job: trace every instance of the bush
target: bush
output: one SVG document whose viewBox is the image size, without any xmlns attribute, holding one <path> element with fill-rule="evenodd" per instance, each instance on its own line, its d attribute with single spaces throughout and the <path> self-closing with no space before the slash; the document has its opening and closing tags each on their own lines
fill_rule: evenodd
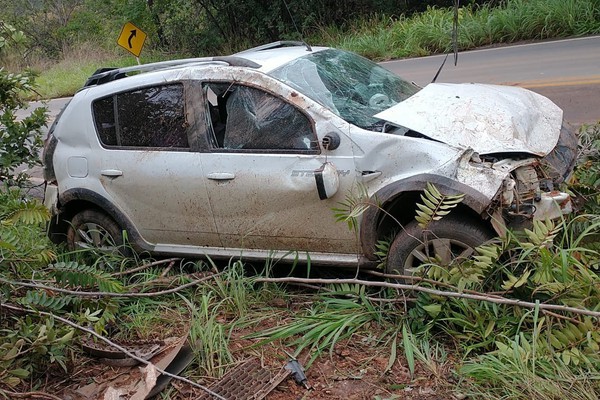
<svg viewBox="0 0 600 400">
<path fill-rule="evenodd" d="M 40 164 L 39 154 L 42 144 L 42 130 L 46 123 L 47 111 L 45 107 L 36 108 L 29 116 L 19 120 L 16 114 L 18 110 L 26 108 L 23 95 L 34 90 L 34 76 L 30 73 L 16 74 L 7 72 L 0 67 L 0 181 L 11 186 L 16 185 L 20 186 L 27 180 L 27 174 L 23 172 L 17 172 L 18 168 L 24 164 L 30 167 Z"/>
</svg>

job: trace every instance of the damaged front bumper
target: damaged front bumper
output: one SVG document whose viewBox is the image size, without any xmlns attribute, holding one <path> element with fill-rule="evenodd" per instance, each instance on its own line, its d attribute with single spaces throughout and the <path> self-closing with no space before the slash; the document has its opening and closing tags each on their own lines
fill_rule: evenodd
<svg viewBox="0 0 600 400">
<path fill-rule="evenodd" d="M 567 193 L 556 191 L 546 193 L 542 193 L 538 201 L 535 202 L 535 210 L 532 218 L 541 220 L 552 219 L 556 219 L 560 218 L 564 215 L 569 214 L 573 211 L 570 195 Z"/>
<path fill-rule="evenodd" d="M 574 131 L 568 125 L 563 124 L 557 144 L 550 153 L 538 161 L 520 167 L 514 170 L 513 175 L 516 183 L 515 192 L 515 201 L 509 210 L 508 215 L 523 214 L 530 219 L 547 220 L 558 219 L 574 210 L 569 194 L 558 190 L 559 185 L 568 180 L 576 162 L 578 147 L 578 139 Z"/>
<path fill-rule="evenodd" d="M 577 138 L 568 129 L 563 129 L 559 142 L 552 153 L 541 159 L 536 157 L 520 158 L 519 157 L 498 159 L 492 155 L 479 156 L 475 153 L 467 151 L 460 158 L 457 176 L 459 181 L 476 188 L 485 194 L 494 193 L 486 212 L 498 234 L 503 235 L 508 228 L 518 230 L 531 227 L 533 220 L 555 220 L 573 212 L 573 206 L 570 195 L 557 189 L 570 175 L 577 152 Z"/>
</svg>

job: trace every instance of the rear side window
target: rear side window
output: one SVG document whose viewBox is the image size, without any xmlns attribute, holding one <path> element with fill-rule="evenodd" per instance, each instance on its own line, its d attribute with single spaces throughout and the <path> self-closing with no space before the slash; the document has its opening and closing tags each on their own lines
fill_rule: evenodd
<svg viewBox="0 0 600 400">
<path fill-rule="evenodd" d="M 106 146 L 133 147 L 189 148 L 185 115 L 183 88 L 182 83 L 144 88 L 118 94 L 98 100 L 93 103 L 93 111 L 96 129 L 101 143 Z"/>
</svg>

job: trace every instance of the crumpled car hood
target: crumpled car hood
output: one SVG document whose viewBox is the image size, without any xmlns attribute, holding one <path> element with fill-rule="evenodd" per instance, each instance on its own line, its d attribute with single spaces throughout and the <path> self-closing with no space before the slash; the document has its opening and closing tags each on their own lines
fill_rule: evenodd
<svg viewBox="0 0 600 400">
<path fill-rule="evenodd" d="M 507 86 L 476 84 L 452 84 L 432 83 L 408 99 L 376 115 L 376 117 L 417 132 L 433 139 L 461 148 L 471 148 L 481 154 L 512 152 L 524 152 L 542 156 L 548 154 L 557 144 L 562 123 L 562 110 L 547 98 L 522 88 Z"/>
</svg>

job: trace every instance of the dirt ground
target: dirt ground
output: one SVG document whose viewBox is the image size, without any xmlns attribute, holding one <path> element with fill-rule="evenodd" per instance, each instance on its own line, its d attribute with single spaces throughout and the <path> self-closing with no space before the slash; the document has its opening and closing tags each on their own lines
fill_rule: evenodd
<svg viewBox="0 0 600 400">
<path fill-rule="evenodd" d="M 398 354 L 393 365 L 388 368 L 390 356 L 390 343 L 383 344 L 374 340 L 379 335 L 375 326 L 369 335 L 356 335 L 346 340 L 339 342 L 332 353 L 324 352 L 306 371 L 306 387 L 298 384 L 289 376 L 269 392 L 265 399 L 271 400 L 306 399 L 381 400 L 404 399 L 410 400 L 461 399 L 465 397 L 453 391 L 455 386 L 449 365 L 438 366 L 435 373 L 417 364 L 413 379 L 403 355 Z M 88 385 L 111 381 L 130 382 L 142 381 L 139 373 L 141 365 L 121 367 L 102 363 L 97 356 L 78 354 L 73 362 L 73 370 L 69 378 L 60 370 L 49 371 L 47 383 L 43 391 L 67 400 L 100 399 L 104 400 L 135 399 L 135 395 L 111 397 L 105 390 L 89 396 L 83 396 L 80 389 Z M 229 372 L 248 359 L 257 359 L 263 370 L 273 375 L 282 370 L 289 358 L 285 353 L 290 350 L 274 344 L 268 344 L 258 348 L 252 346 L 253 340 L 244 338 L 248 331 L 234 332 L 230 342 L 230 348 L 237 362 L 227 368 Z M 202 390 L 184 382 L 171 380 L 162 393 L 152 398 L 180 400 L 201 398 L 205 394 Z M 192 379 L 201 385 L 208 386 L 217 383 L 217 379 L 200 377 Z M 255 393 L 249 384 L 245 393 L 249 396 Z M 308 357 L 303 353 L 299 358 L 302 365 Z M 193 376 L 195 371 L 187 369 L 187 373 Z M 267 329 L 269 321 L 260 326 Z M 224 395 L 226 399 L 238 398 Z"/>
<path fill-rule="evenodd" d="M 401 399 L 414 400 L 460 400 L 466 397 L 456 390 L 456 383 L 452 370 L 452 357 L 443 364 L 436 363 L 432 368 L 418 363 L 412 376 L 400 345 L 394 362 L 389 366 L 393 338 L 384 333 L 379 325 L 372 323 L 359 333 L 337 343 L 332 351 L 326 350 L 308 367 L 309 351 L 302 353 L 297 357 L 300 364 L 305 367 L 306 386 L 298 384 L 289 376 L 267 392 L 265 396 L 251 397 L 257 392 L 252 385 L 252 379 L 247 379 L 245 397 L 222 396 L 228 400 L 246 399 L 288 400 L 292 399 L 389 400 Z M 133 395 L 147 376 L 141 372 L 142 364 L 123 366 L 102 359 L 107 354 L 92 354 L 83 350 L 90 341 L 82 340 L 82 351 L 78 351 L 68 364 L 69 370 L 67 374 L 57 365 L 47 372 L 46 381 L 37 391 L 50 394 L 55 397 L 29 397 L 38 399 L 87 400 L 103 400 L 142 399 L 146 397 Z M 276 302 L 272 304 L 274 315 L 261 320 L 259 326 L 233 330 L 229 339 L 229 348 L 235 361 L 226 367 L 226 375 L 249 360 L 256 359 L 261 371 L 271 377 L 281 372 L 295 350 L 278 342 L 273 342 L 257 346 L 259 339 L 247 338 L 251 334 L 286 323 L 287 319 L 276 316 L 277 312 L 293 315 L 311 301 L 309 297 L 298 303 Z M 172 353 L 173 358 L 185 343 L 189 321 L 168 310 L 166 317 L 168 324 L 151 328 L 152 340 L 143 342 L 140 352 L 146 352 L 156 342 L 167 341 L 161 354 Z M 208 399 L 203 390 L 181 381 L 172 379 L 162 392 L 151 398 L 175 400 Z M 203 376 L 192 361 L 180 375 L 188 377 L 194 382 L 207 387 L 218 385 L 219 379 Z M 120 386 L 130 388 L 129 394 L 122 395 L 107 393 L 106 389 Z M 159 354 L 149 360 L 162 368 L 169 364 L 160 365 Z M 222 323 L 231 322 L 233 316 L 222 316 Z M 21 393 L 31 392 L 34 388 L 19 388 Z M 116 351 L 107 345 L 103 350 L 107 352 Z M 399 335 L 396 343 L 402 343 Z"/>
</svg>

